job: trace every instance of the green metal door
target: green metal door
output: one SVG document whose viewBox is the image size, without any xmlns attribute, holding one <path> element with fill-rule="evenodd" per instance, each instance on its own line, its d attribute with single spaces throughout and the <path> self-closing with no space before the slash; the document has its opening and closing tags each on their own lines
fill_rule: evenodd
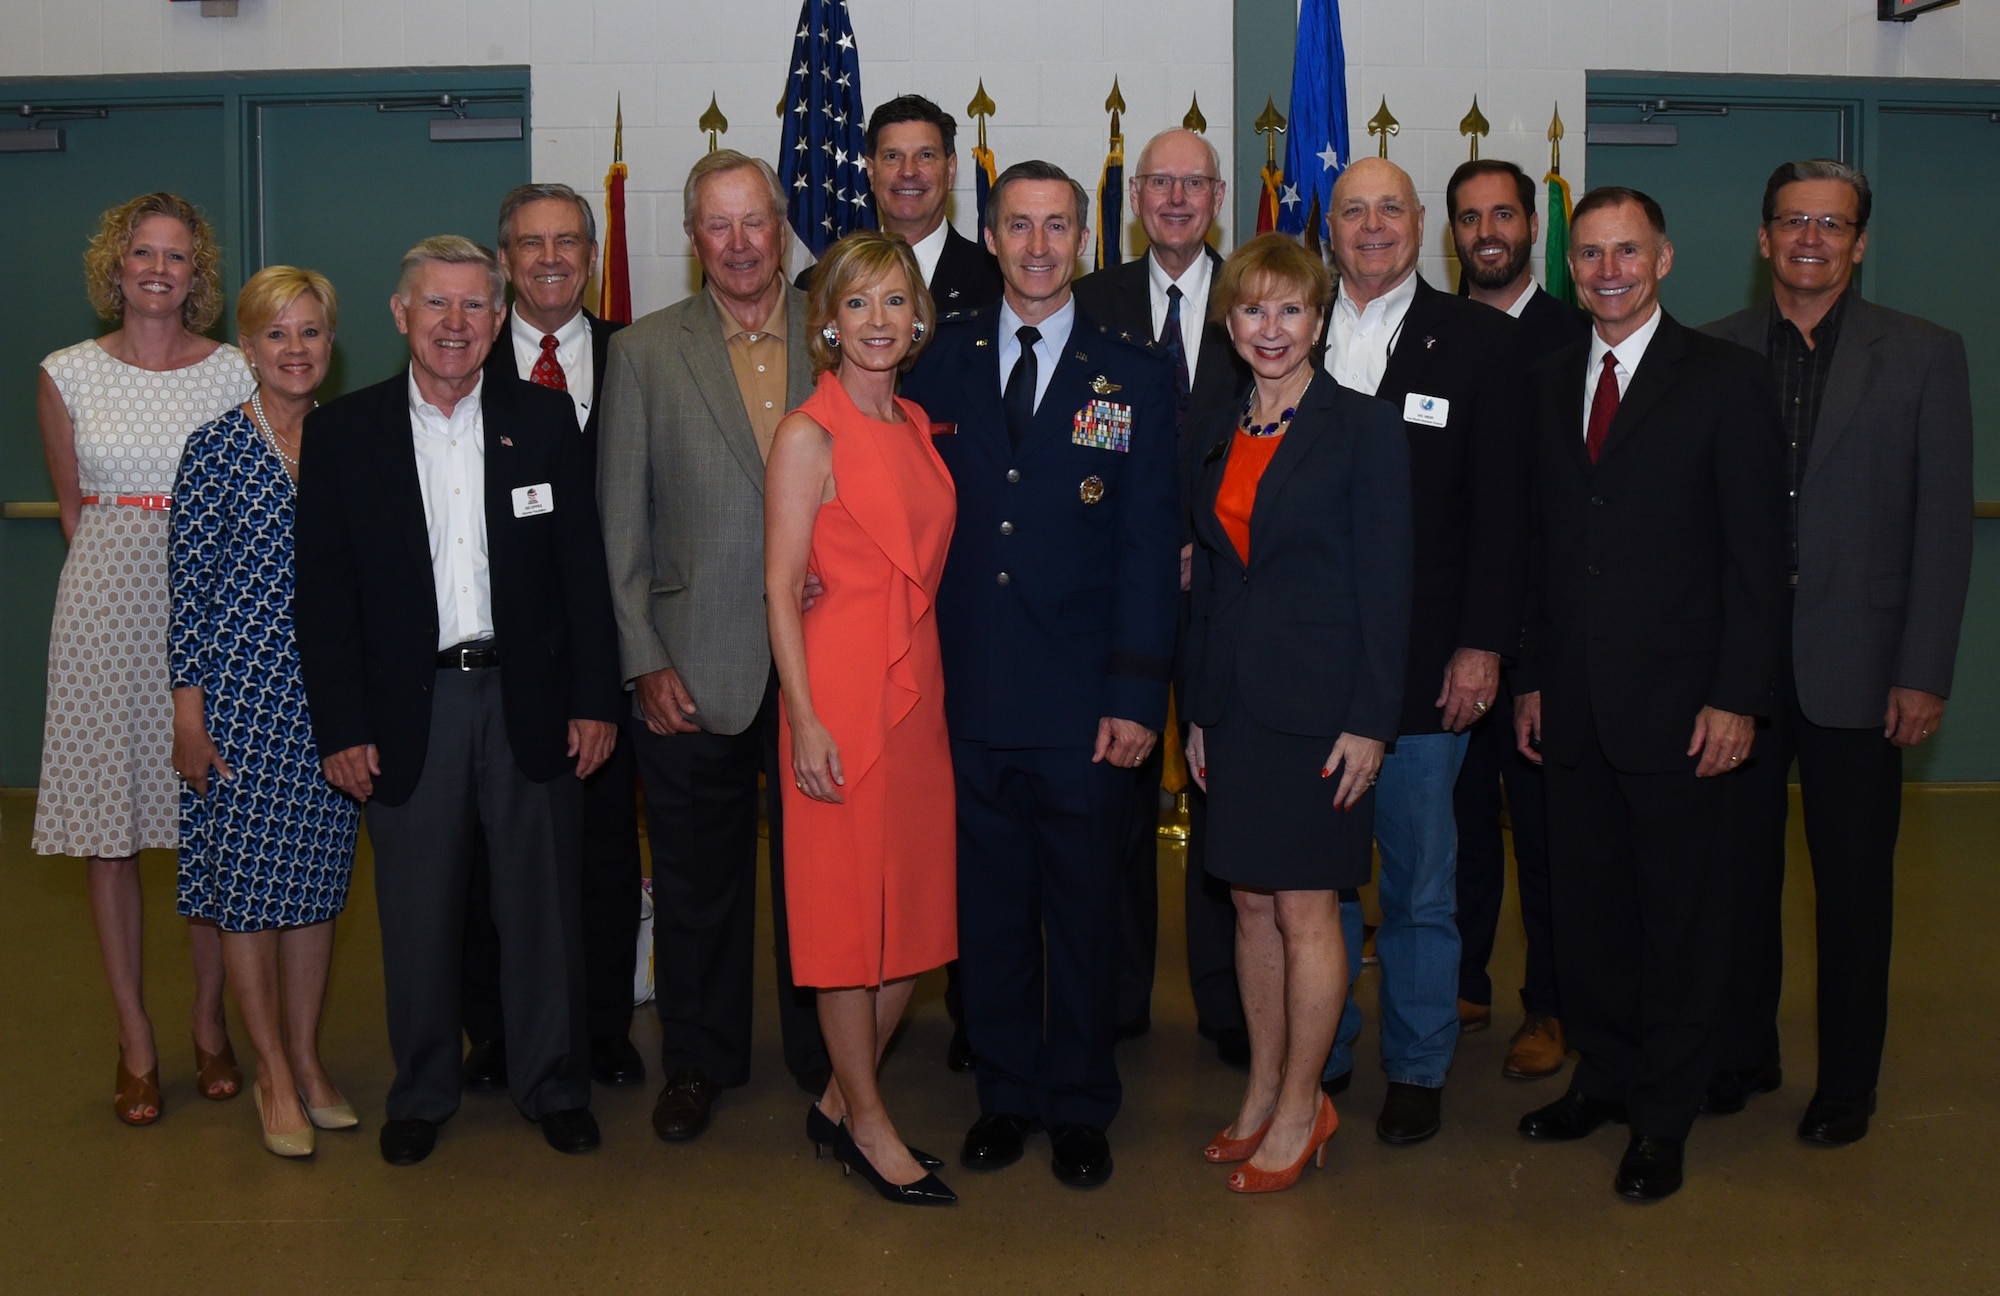
<svg viewBox="0 0 2000 1296">
<path fill-rule="evenodd" d="M 99 319 L 85 297 L 82 254 L 104 210 L 145 192 L 167 189 L 191 200 L 220 227 L 226 201 L 221 102 L 109 108 L 103 117 L 43 119 L 65 132 L 64 152 L 0 153 L 0 192 L 7 193 L 15 246 L 13 307 L 0 316 L 0 501 L 41 502 L 53 500 L 35 417 L 39 360 L 50 352 L 117 327 Z M 43 510 L 14 507 L 0 523 L 0 714 L 0 786 L 33 786 L 39 766 L 47 639 L 56 582 L 66 551 L 58 521 Z M 34 106 L 62 111 L 104 106 L 103 101 L 71 97 L 36 100 Z M 236 249 L 225 246 L 225 282 L 229 282 Z"/>
</svg>

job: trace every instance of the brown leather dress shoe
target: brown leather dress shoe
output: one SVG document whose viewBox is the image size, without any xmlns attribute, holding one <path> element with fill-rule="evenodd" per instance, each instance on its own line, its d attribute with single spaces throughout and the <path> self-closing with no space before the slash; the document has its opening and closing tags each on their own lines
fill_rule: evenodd
<svg viewBox="0 0 2000 1296">
<path fill-rule="evenodd" d="M 657 1101 L 652 1117 L 654 1131 L 663 1141 L 682 1142 L 697 1138 L 708 1126 L 717 1090 L 705 1073 L 697 1068 L 685 1065 L 678 1068 L 669 1078 Z"/>
<path fill-rule="evenodd" d="M 1492 1012 L 1490 1005 L 1482 1005 L 1460 998 L 1457 1002 L 1457 1013 L 1462 1035 L 1487 1029 L 1490 1025 Z"/>
<path fill-rule="evenodd" d="M 1549 1015 L 1529 1013 L 1513 1037 L 1503 1067 L 1503 1076 L 1518 1079 L 1534 1079 L 1554 1074 L 1563 1067 L 1566 1057 L 1566 1047 L 1559 1019 Z"/>
</svg>

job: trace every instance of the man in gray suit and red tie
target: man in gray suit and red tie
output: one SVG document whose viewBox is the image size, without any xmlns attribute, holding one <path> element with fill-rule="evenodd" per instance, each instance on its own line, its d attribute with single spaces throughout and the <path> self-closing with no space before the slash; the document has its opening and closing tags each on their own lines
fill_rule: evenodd
<svg viewBox="0 0 2000 1296">
<path fill-rule="evenodd" d="M 1949 693 L 1971 565 L 1973 436 L 1966 350 L 1958 333 L 1866 301 L 1852 285 L 1867 248 L 1871 195 L 1866 176 L 1841 162 L 1822 159 L 1785 163 L 1766 182 L 1757 243 L 1772 272 L 1773 299 L 1710 325 L 1707 330 L 1768 357 L 1776 381 L 1788 466 L 1789 632 L 1769 729 L 1760 733 L 1743 789 L 1753 803 L 1746 832 L 1745 891 L 1730 1002 L 1733 1017 L 1703 1107 L 1714 1114 L 1741 1110 L 1748 1095 L 1780 1084 L 1776 1018 L 1783 962 L 1781 911 L 1789 766 L 1798 760 L 1805 828 L 1815 881 L 1818 964 L 1818 1085 L 1797 1132 L 1808 1143 L 1840 1146 L 1864 1137 L 1873 1111 L 1886 1030 L 1895 848 L 1900 822 L 1903 752 L 1936 734 Z"/>
</svg>

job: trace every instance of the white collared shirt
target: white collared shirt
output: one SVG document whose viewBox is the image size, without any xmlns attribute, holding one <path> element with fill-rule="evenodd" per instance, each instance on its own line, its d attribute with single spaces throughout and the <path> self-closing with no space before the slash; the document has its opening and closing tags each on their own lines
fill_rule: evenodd
<svg viewBox="0 0 2000 1296">
<path fill-rule="evenodd" d="M 918 264 L 921 276 L 926 287 L 930 286 L 935 277 L 936 269 L 949 236 L 949 221 L 941 220 L 936 229 L 912 245 L 912 251 Z"/>
<path fill-rule="evenodd" d="M 1582 412 L 1584 434 L 1587 438 L 1590 411 L 1606 353 L 1615 353 L 1614 367 L 1621 401 L 1661 321 L 1662 312 L 1656 302 L 1650 318 L 1616 347 L 1607 344 L 1593 327 L 1585 377 Z"/>
<path fill-rule="evenodd" d="M 1400 284 L 1358 308 L 1343 282 L 1336 296 L 1324 366 L 1339 384 L 1368 395 L 1376 394 L 1409 307 L 1415 296 L 1417 275 L 1413 268 Z"/>
<path fill-rule="evenodd" d="M 483 379 L 446 414 L 423 397 L 412 372 L 408 388 L 416 462 L 424 508 L 437 604 L 439 649 L 493 637 L 483 466 L 484 438 L 482 407 Z"/>
<path fill-rule="evenodd" d="M 593 353 L 587 316 L 579 309 L 568 321 L 555 331 L 557 361 L 564 371 L 567 393 L 572 398 L 580 430 L 588 422 L 594 384 Z M 512 348 L 520 377 L 529 380 L 542 352 L 543 331 L 524 321 L 517 310 L 510 317 Z"/>
<path fill-rule="evenodd" d="M 1037 361 L 1035 402 L 1037 410 L 1073 328 L 1076 310 L 1074 294 L 1071 294 L 1059 309 L 1035 326 L 1039 330 L 1040 338 L 1035 347 Z M 1007 381 L 1022 351 L 1017 333 L 1024 323 L 1003 297 L 1001 302 L 998 345 L 1001 391 L 1005 391 Z"/>
<path fill-rule="evenodd" d="M 1181 330 L 1190 386 L 1194 380 L 1199 356 L 1202 331 L 1207 315 L 1212 274 L 1210 261 L 1205 251 L 1198 252 L 1186 271 L 1177 279 L 1172 279 L 1150 250 L 1147 255 L 1148 279 L 1153 325 L 1153 339 L 1158 342 L 1162 337 L 1170 304 L 1167 291 L 1170 284 L 1181 288 Z"/>
<path fill-rule="evenodd" d="M 1524 289 L 1517 297 L 1513 303 L 1506 308 L 1505 313 L 1518 320 L 1522 317 L 1528 304 L 1541 289 L 1530 276 Z"/>
</svg>

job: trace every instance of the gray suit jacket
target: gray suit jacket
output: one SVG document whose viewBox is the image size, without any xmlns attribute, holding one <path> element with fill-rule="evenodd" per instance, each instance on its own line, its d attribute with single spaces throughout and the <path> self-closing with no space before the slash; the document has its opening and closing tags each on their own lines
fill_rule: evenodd
<svg viewBox="0 0 2000 1296">
<path fill-rule="evenodd" d="M 599 500 L 625 681 L 666 667 L 676 668 L 695 702 L 701 727 L 719 735 L 741 733 L 753 722 L 765 693 L 771 664 L 765 609 L 763 559 L 763 464 L 726 349 L 725 321 L 709 292 L 702 291 L 641 319 L 613 337 L 603 397 L 599 452 Z M 814 390 L 805 336 L 805 294 L 787 286 L 787 410 L 803 402 Z"/>
<path fill-rule="evenodd" d="M 1847 302 L 1798 497 L 1799 576 L 1793 623 L 1793 660 L 1801 707 L 1810 721 L 1827 727 L 1870 728 L 1883 724 L 1888 688 L 1898 685 L 1948 697 L 1969 581 L 1973 532 L 1973 432 L 1966 351 L 1960 334 L 1869 302 L 1854 293 Z M 1713 323 L 1704 330 L 1768 355 L 1768 302 Z"/>
</svg>

